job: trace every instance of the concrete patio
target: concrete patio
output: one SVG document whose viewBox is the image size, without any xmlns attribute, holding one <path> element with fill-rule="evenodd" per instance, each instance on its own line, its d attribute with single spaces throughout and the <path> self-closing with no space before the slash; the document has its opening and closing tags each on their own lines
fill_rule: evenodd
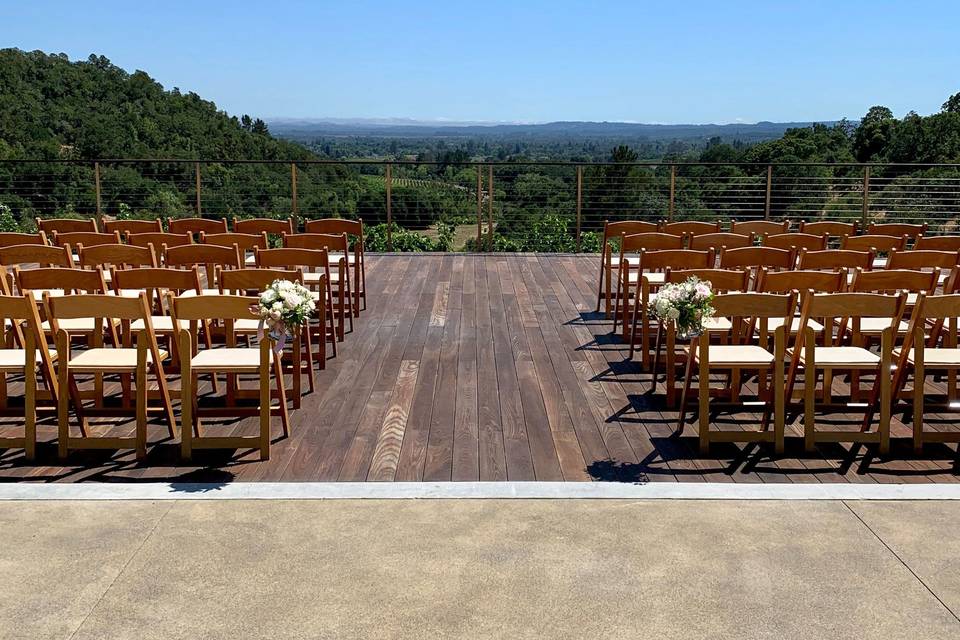
<svg viewBox="0 0 960 640">
<path fill-rule="evenodd" d="M 0 592 L 0 636 L 7 638 L 254 638 L 431 637 L 788 638 L 960 638 L 960 501 L 897 501 L 359 500 L 191 500 L 159 501 L 0 501 L 0 569 L 5 577 Z"/>
</svg>

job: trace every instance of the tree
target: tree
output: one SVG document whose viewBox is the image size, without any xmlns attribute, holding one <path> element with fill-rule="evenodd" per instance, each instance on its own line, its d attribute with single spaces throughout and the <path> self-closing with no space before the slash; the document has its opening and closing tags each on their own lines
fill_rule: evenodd
<svg viewBox="0 0 960 640">
<path fill-rule="evenodd" d="M 960 92 L 958 92 L 949 97 L 946 102 L 942 106 L 942 111 L 950 113 L 960 113 Z"/>
<path fill-rule="evenodd" d="M 896 124 L 896 120 L 889 108 L 881 106 L 875 106 L 870 108 L 868 112 L 861 121 L 854 134 L 853 149 L 857 160 L 864 162 L 883 159 L 883 155 L 890 140 L 893 128 Z"/>
</svg>

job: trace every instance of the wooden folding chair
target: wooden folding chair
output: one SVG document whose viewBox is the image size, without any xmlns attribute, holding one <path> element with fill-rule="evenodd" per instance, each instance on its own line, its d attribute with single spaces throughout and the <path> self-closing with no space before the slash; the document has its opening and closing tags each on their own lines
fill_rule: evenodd
<svg viewBox="0 0 960 640">
<path fill-rule="evenodd" d="M 960 251 L 960 236 L 956 235 L 946 235 L 942 236 L 923 236 L 918 238 L 914 244 L 913 250 L 926 250 L 949 251 L 953 252 Z"/>
<path fill-rule="evenodd" d="M 605 301 L 605 314 L 607 318 L 611 318 L 613 287 L 613 273 L 619 270 L 620 263 L 614 258 L 614 252 L 619 250 L 618 241 L 622 236 L 646 233 L 655 233 L 659 231 L 659 223 L 632 220 L 611 222 L 605 219 L 601 249 L 601 258 L 596 311 L 599 312 L 601 307 L 601 301 Z"/>
<path fill-rule="evenodd" d="M 130 234 L 163 232 L 163 227 L 160 218 L 156 218 L 151 220 L 143 219 L 127 219 L 105 220 L 103 222 L 104 231 L 109 233 L 118 232 L 123 238 Z"/>
<path fill-rule="evenodd" d="M 255 234 L 232 232 L 208 234 L 200 231 L 199 238 L 199 243 L 204 244 L 230 247 L 235 245 L 239 248 L 245 266 L 255 266 L 254 250 L 268 248 L 268 240 L 266 232 Z"/>
<path fill-rule="evenodd" d="M 268 459 L 270 454 L 270 418 L 272 413 L 279 413 L 285 437 L 290 433 L 282 369 L 269 339 L 261 340 L 259 347 L 238 347 L 234 327 L 237 320 L 256 318 L 250 306 L 256 303 L 256 298 L 225 295 L 214 298 L 206 296 L 172 298 L 172 307 L 175 320 L 189 323 L 189 328 L 180 332 L 179 342 L 181 354 L 193 353 L 193 358 L 183 358 L 182 375 L 182 397 L 194 400 L 182 402 L 182 416 L 181 437 L 183 458 L 190 461 L 194 448 L 258 448 L 262 460 Z M 196 376 L 203 373 L 255 374 L 259 376 L 259 405 L 255 408 L 233 406 L 225 408 L 199 408 Z M 204 416 L 247 415 L 259 415 L 260 433 L 256 436 L 204 436 L 200 430 L 200 418 Z M 216 322 L 223 324 L 225 347 L 197 350 L 198 322 Z M 279 406 L 271 408 L 270 376 L 272 370 Z"/>
<path fill-rule="evenodd" d="M 353 250 L 352 255 L 348 249 L 344 250 L 339 254 L 346 257 L 348 265 L 353 271 L 351 284 L 354 292 L 353 316 L 357 316 L 361 308 L 366 309 L 364 234 L 362 219 L 352 220 L 337 218 L 327 218 L 305 221 L 304 230 L 306 234 L 330 234 L 334 235 L 345 234 L 353 241 Z M 336 261 L 339 256 L 336 250 L 331 248 L 330 261 Z"/>
<path fill-rule="evenodd" d="M 77 266 L 84 269 L 95 269 L 99 267 L 103 269 L 109 269 L 110 277 L 105 278 L 108 283 L 112 282 L 113 274 L 116 270 L 144 267 L 158 267 L 157 258 L 152 246 L 145 247 L 123 244 L 105 244 L 90 247 L 82 246 L 78 247 Z"/>
<path fill-rule="evenodd" d="M 217 267 L 221 270 L 240 269 L 244 267 L 240 249 L 235 244 L 231 246 L 223 246 L 208 244 L 196 244 L 171 247 L 164 247 L 163 264 L 168 267 L 177 268 L 187 268 L 200 267 L 204 269 L 206 281 L 205 288 L 201 291 L 205 295 L 219 295 L 220 291 L 216 281 Z"/>
<path fill-rule="evenodd" d="M 114 269 L 112 276 L 114 288 L 118 291 L 142 291 L 146 293 L 151 309 L 151 324 L 158 341 L 165 338 L 171 357 L 171 372 L 178 372 L 180 363 L 177 341 L 178 330 L 185 327 L 174 327 L 168 303 L 170 295 L 180 296 L 186 294 L 201 295 L 202 288 L 199 272 L 196 267 L 189 269 L 163 268 L 149 266 L 138 268 Z M 138 320 L 125 327 L 125 331 L 138 332 L 145 328 L 143 322 Z M 205 342 L 208 347 L 212 346 L 211 330 L 209 326 L 203 326 Z M 216 391 L 216 381 L 214 385 Z"/>
<path fill-rule="evenodd" d="M 634 296 L 634 304 L 627 313 L 627 305 L 630 299 L 629 294 L 624 298 L 623 329 L 623 338 L 631 348 L 630 357 L 633 358 L 636 336 L 635 326 L 639 323 L 641 332 L 641 365 L 644 370 L 648 368 L 651 331 L 651 317 L 649 313 L 649 305 L 654 296 L 654 291 L 665 283 L 667 270 L 702 269 L 711 269 L 715 262 L 715 254 L 712 250 L 698 251 L 683 249 L 665 249 L 652 251 L 640 250 L 636 272 L 639 280 L 637 290 Z M 621 267 L 621 272 L 629 275 L 630 267 L 624 262 Z M 629 277 L 625 284 L 630 285 Z"/>
<path fill-rule="evenodd" d="M 217 219 L 213 218 L 188 217 L 186 218 L 175 218 L 168 220 L 168 232 L 176 234 L 197 234 L 204 232 L 209 234 L 216 233 L 225 233 L 228 231 L 227 220 L 223 217 Z"/>
<path fill-rule="evenodd" d="M 717 253 L 725 248 L 732 249 L 753 247 L 755 239 L 753 234 L 743 235 L 738 233 L 722 232 L 690 236 L 689 241 L 689 249 L 700 250 L 713 248 Z"/>
<path fill-rule="evenodd" d="M 839 239 L 845 236 L 855 236 L 859 231 L 859 222 L 855 220 L 850 222 L 824 220 L 816 221 L 801 221 L 798 232 L 815 235 L 821 235 L 826 234 L 830 237 Z"/>
<path fill-rule="evenodd" d="M 711 344 L 709 333 L 695 337 L 687 350 L 686 369 L 679 411 L 678 432 L 682 433 L 685 423 L 686 406 L 695 366 L 698 373 L 699 425 L 699 447 L 701 454 L 707 454 L 711 441 L 740 442 L 773 442 L 776 454 L 784 453 L 785 410 L 786 408 L 784 382 L 787 337 L 784 328 L 788 318 L 793 315 L 796 304 L 795 292 L 784 295 L 764 293 L 728 293 L 715 296 L 712 304 L 717 314 L 731 320 L 730 344 Z M 762 429 L 758 431 L 718 431 L 710 429 L 711 412 L 720 407 L 710 399 L 713 395 L 730 396 L 730 402 L 724 409 L 739 406 L 741 381 L 740 370 L 758 371 L 758 398 L 765 403 Z M 717 369 L 731 372 L 729 388 L 722 390 L 710 390 L 710 372 Z M 773 432 L 768 430 L 771 389 L 774 420 Z M 772 320 L 779 321 L 776 328 L 769 327 Z M 768 373 L 771 377 L 767 385 Z"/>
<path fill-rule="evenodd" d="M 292 234 L 296 232 L 296 226 L 294 218 L 290 217 L 285 219 L 261 218 L 250 218 L 242 219 L 235 217 L 233 219 L 233 230 L 238 233 L 253 234 L 258 234 L 265 233 L 269 235 L 274 235 L 282 237 L 283 234 Z"/>
<path fill-rule="evenodd" d="M 793 291 L 799 292 L 801 306 L 804 297 L 808 292 L 821 293 L 838 293 L 846 291 L 847 285 L 847 273 L 845 269 L 840 269 L 836 271 L 803 271 L 799 270 L 777 271 L 761 268 L 755 287 L 755 291 L 764 293 L 787 294 Z M 796 335 L 800 328 L 801 317 L 798 309 L 796 314 L 792 315 L 790 322 L 789 335 Z M 814 319 L 809 319 L 807 325 L 820 338 L 822 345 L 824 327 Z M 775 330 L 779 327 L 777 318 L 769 318 L 769 330 Z"/>
<path fill-rule="evenodd" d="M 72 269 L 58 267 L 29 269 L 15 267 L 13 273 L 18 292 L 31 296 L 38 304 L 38 308 L 41 314 L 41 328 L 44 333 L 49 335 L 51 343 L 56 341 L 56 329 L 50 319 L 50 309 L 46 301 L 50 298 L 73 294 L 108 295 L 108 289 L 101 269 L 88 270 Z M 100 322 L 98 325 L 93 317 L 87 318 L 66 318 L 61 320 L 60 327 L 70 333 L 71 337 L 81 339 L 90 348 L 103 343 L 105 334 L 112 345 L 120 345 L 119 321 L 112 320 L 108 323 Z M 89 395 L 98 405 L 102 403 L 103 393 L 103 376 L 95 376 L 93 392 Z"/>
<path fill-rule="evenodd" d="M 937 411 L 956 409 L 958 396 L 957 385 L 957 374 L 960 369 L 960 349 L 958 345 L 960 310 L 960 293 L 947 295 L 920 296 L 914 308 L 906 338 L 900 348 L 894 350 L 893 355 L 898 362 L 894 386 L 894 397 L 898 397 L 903 389 L 908 375 L 912 372 L 913 383 L 912 396 L 913 442 L 914 452 L 919 455 L 925 442 L 960 442 L 960 432 L 952 430 L 930 431 L 924 429 L 924 412 L 927 407 L 926 378 L 928 370 L 937 375 L 946 374 L 946 403 L 938 403 Z"/>
<path fill-rule="evenodd" d="M 56 336 L 59 397 L 59 430 L 58 447 L 61 460 L 73 449 L 134 448 L 138 459 L 145 458 L 147 441 L 147 418 L 150 411 L 162 412 L 167 422 L 170 437 L 174 437 L 174 416 L 162 363 L 169 354 L 159 349 L 150 320 L 150 311 L 146 293 L 142 293 L 138 299 L 103 295 L 68 295 L 60 297 L 44 296 L 53 330 Z M 135 406 L 136 428 L 134 437 L 113 437 L 95 436 L 89 433 L 87 418 L 93 416 L 116 416 L 130 414 L 125 401 L 123 407 L 104 407 L 102 402 L 93 408 L 85 407 L 78 390 L 77 375 L 100 376 L 118 374 L 122 381 L 132 375 L 135 379 Z M 102 332 L 95 333 L 93 346 L 76 354 L 71 349 L 71 334 L 63 325 L 68 321 L 88 321 L 92 324 L 104 324 L 105 320 L 127 322 L 142 321 L 144 328 L 137 333 L 136 348 L 129 343 L 106 348 L 102 340 Z M 148 402 L 148 370 L 153 373 L 159 392 L 160 406 L 149 407 Z M 79 423 L 80 437 L 70 434 L 69 413 L 71 400 Z M 124 384 L 125 397 L 128 390 Z"/>
<path fill-rule="evenodd" d="M 96 218 L 81 219 L 65 218 L 41 218 L 37 217 L 35 219 L 37 230 L 46 233 L 48 236 L 56 232 L 62 233 L 77 232 L 98 232 Z"/>
<path fill-rule="evenodd" d="M 870 223 L 867 228 L 867 235 L 907 236 L 911 242 L 916 241 L 917 238 L 927 233 L 928 227 L 928 223 L 917 224 L 895 223 Z"/>
<path fill-rule="evenodd" d="M 788 233 L 790 228 L 790 220 L 779 221 L 781 222 L 766 220 L 749 220 L 743 221 L 731 220 L 730 225 L 730 232 L 747 235 L 752 234 L 757 237 L 761 237 Z"/>
<path fill-rule="evenodd" d="M 300 269 L 294 270 L 255 268 L 221 272 L 218 279 L 222 294 L 238 296 L 258 296 L 276 280 L 286 280 L 303 284 L 303 273 Z M 293 408 L 297 409 L 301 407 L 302 385 L 302 376 L 307 375 L 309 390 L 311 394 L 315 389 L 313 366 L 313 355 L 311 333 L 308 325 L 304 325 L 298 334 L 292 336 L 290 347 L 291 366 L 283 369 L 292 375 Z M 261 327 L 258 318 L 243 318 L 235 320 L 233 332 L 248 339 L 267 329 Z"/>
<path fill-rule="evenodd" d="M 791 360 L 787 383 L 787 399 L 791 399 L 798 370 L 804 369 L 804 434 L 805 450 L 812 452 L 817 442 L 849 442 L 878 443 L 881 456 L 889 453 L 893 351 L 895 336 L 894 329 L 902 315 L 906 300 L 906 294 L 894 296 L 866 293 L 815 294 L 811 292 L 804 299 L 800 328 L 795 345 L 790 356 Z M 851 409 L 850 403 L 836 405 L 831 401 L 833 374 L 836 370 L 855 371 L 874 374 L 874 385 L 860 432 L 816 428 L 816 384 L 821 371 L 824 377 L 821 410 L 838 409 L 845 412 Z M 889 325 L 881 334 L 881 345 L 879 355 L 861 346 L 860 323 L 864 318 L 884 318 Z M 817 346 L 814 331 L 807 325 L 811 318 L 818 318 L 824 327 L 832 327 L 842 322 L 851 327 L 850 340 L 844 344 L 844 336 L 839 334 L 835 340 L 831 331 L 824 331 L 826 346 Z M 876 431 L 867 431 L 878 401 L 880 412 L 879 424 Z M 858 392 L 851 388 L 851 399 Z"/>
<path fill-rule="evenodd" d="M 316 335 L 318 348 L 317 359 L 321 369 L 325 369 L 326 351 L 326 340 L 332 343 L 333 357 L 337 357 L 337 341 L 342 339 L 347 311 L 344 302 L 344 297 L 339 295 L 338 306 L 334 305 L 332 288 L 329 283 L 331 274 L 328 255 L 326 249 L 275 248 L 255 252 L 257 267 L 262 268 L 302 270 L 304 285 L 311 289 L 317 304 L 317 314 L 319 325 Z M 345 272 L 346 266 L 345 261 L 340 261 L 340 270 Z"/>
<path fill-rule="evenodd" d="M 48 245 L 48 240 L 47 235 L 41 231 L 36 233 L 0 232 L 0 247 L 5 247 L 17 245 Z"/>
<path fill-rule="evenodd" d="M 904 251 L 891 251 L 886 260 L 885 269 L 928 270 L 936 268 L 940 270 L 939 284 L 944 286 L 951 271 L 960 265 L 960 251 L 914 250 Z"/>
<path fill-rule="evenodd" d="M 750 273 L 749 269 L 729 270 L 710 268 L 679 269 L 675 270 L 668 267 L 665 272 L 665 284 L 682 283 L 693 277 L 708 282 L 715 293 L 747 292 L 750 286 Z M 676 406 L 677 335 L 675 325 L 657 320 L 653 373 L 654 387 L 656 383 L 656 368 L 660 361 L 661 345 L 665 345 L 665 374 L 666 404 L 670 407 Z M 731 320 L 718 313 L 704 326 L 707 333 L 719 335 L 722 342 L 727 342 L 727 336 L 733 327 Z M 630 333 L 635 336 L 636 328 L 634 324 Z M 635 313 L 633 323 L 638 319 Z M 634 356 L 631 350 L 630 357 Z"/>
<path fill-rule="evenodd" d="M 35 460 L 36 446 L 36 422 L 38 387 L 37 373 L 39 372 L 55 404 L 57 400 L 57 386 L 53 371 L 53 359 L 56 354 L 48 349 L 40 329 L 40 320 L 35 303 L 29 295 L 11 296 L 3 282 L 0 298 L 0 323 L 3 333 L 3 339 L 0 343 L 0 415 L 24 417 L 24 437 L 0 437 L 0 446 L 7 448 L 23 448 L 26 460 Z M 22 407 L 10 407 L 8 400 L 8 375 L 23 376 L 24 402 Z"/>
<path fill-rule="evenodd" d="M 33 264 L 45 267 L 59 267 L 72 268 L 74 264 L 72 251 L 69 246 L 63 247 L 34 244 L 27 245 L 13 245 L 0 248 L 0 265 L 7 267 L 18 265 L 29 265 Z"/>
<path fill-rule="evenodd" d="M 803 249 L 814 251 L 818 251 L 826 249 L 828 240 L 827 234 L 816 235 L 804 233 L 782 233 L 763 237 L 761 241 L 762 246 L 787 250 L 791 250 L 798 252 Z"/>
<path fill-rule="evenodd" d="M 680 235 L 690 237 L 721 232 L 721 223 L 718 218 L 715 222 L 695 221 L 690 220 L 673 222 L 661 221 L 660 228 L 660 232 L 675 235 Z"/>
<path fill-rule="evenodd" d="M 864 251 L 871 251 L 876 255 L 882 254 L 886 255 L 893 251 L 901 251 L 906 248 L 908 239 L 907 235 L 897 236 L 873 235 L 862 235 L 860 236 L 844 236 L 841 240 L 840 248 L 845 250 Z M 874 262 L 874 268 L 882 268 L 885 264 L 885 259 L 877 257 Z"/>
<path fill-rule="evenodd" d="M 353 297 L 351 293 L 351 276 L 348 262 L 345 257 L 348 251 L 348 237 L 346 233 L 337 235 L 314 233 L 301 233 L 283 236 L 283 248 L 293 248 L 319 250 L 326 250 L 330 265 L 336 264 L 336 268 L 330 268 L 328 282 L 332 290 L 336 292 L 337 300 L 337 309 L 349 308 L 346 314 L 350 332 L 353 332 L 353 318 L 355 314 L 351 310 Z M 343 341 L 345 329 L 342 320 L 338 325 L 338 339 Z"/>
<path fill-rule="evenodd" d="M 901 270 L 887 270 L 865 271 L 857 268 L 847 291 L 861 293 L 877 293 L 890 295 L 905 294 L 904 312 L 893 326 L 895 339 L 906 335 L 909 329 L 909 322 L 905 319 L 920 295 L 932 295 L 938 287 L 939 270 L 927 271 Z M 859 329 L 861 339 L 861 346 L 869 347 L 881 338 L 882 332 L 891 326 L 888 318 L 861 318 Z M 855 391 L 859 390 L 859 372 L 855 370 L 850 373 L 851 388 Z M 838 334 L 842 335 L 851 329 L 843 322 L 837 328 Z"/>
<path fill-rule="evenodd" d="M 639 264 L 639 253 L 644 250 L 651 250 L 682 249 L 685 236 L 655 232 L 646 232 L 621 236 L 619 240 L 619 257 L 617 261 L 617 283 L 614 299 L 613 320 L 613 329 L 615 333 L 619 322 L 623 318 L 625 328 L 631 313 L 629 309 L 631 297 L 634 293 L 634 288 L 639 288 L 640 278 L 640 273 L 637 268 Z M 662 282 L 662 275 L 658 278 L 651 275 L 651 280 Z"/>
</svg>

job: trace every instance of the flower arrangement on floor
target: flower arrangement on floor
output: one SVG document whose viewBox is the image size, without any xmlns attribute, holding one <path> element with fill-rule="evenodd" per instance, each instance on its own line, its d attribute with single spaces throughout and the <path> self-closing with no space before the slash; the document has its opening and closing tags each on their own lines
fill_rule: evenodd
<svg viewBox="0 0 960 640">
<path fill-rule="evenodd" d="M 269 329 L 269 336 L 278 343 L 275 348 L 278 352 L 282 350 L 287 338 L 291 336 L 307 322 L 317 307 L 309 289 L 300 284 L 287 280 L 276 280 L 259 296 L 258 303 L 251 308 L 260 318 L 259 339 L 263 339 L 263 330 L 265 326 Z"/>
<path fill-rule="evenodd" d="M 712 303 L 714 295 L 711 283 L 691 276 L 684 282 L 667 284 L 660 288 L 652 304 L 652 314 L 661 321 L 674 323 L 680 337 L 689 337 L 699 335 L 703 332 L 705 323 L 715 315 Z"/>
</svg>

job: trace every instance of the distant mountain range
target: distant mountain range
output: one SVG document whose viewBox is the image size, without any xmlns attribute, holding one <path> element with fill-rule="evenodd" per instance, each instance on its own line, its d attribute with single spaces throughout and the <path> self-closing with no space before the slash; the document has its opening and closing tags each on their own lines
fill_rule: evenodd
<svg viewBox="0 0 960 640">
<path fill-rule="evenodd" d="M 423 121 L 396 118 L 382 119 L 343 119 L 327 118 L 309 119 L 276 118 L 267 120 L 271 132 L 280 137 L 301 141 L 309 141 L 322 137 L 352 136 L 393 137 L 403 138 L 468 137 L 523 139 L 580 138 L 669 141 L 674 140 L 685 141 L 704 140 L 718 136 L 726 140 L 736 139 L 748 142 L 778 138 L 788 129 L 810 127 L 814 122 L 770 122 L 722 124 L 650 124 L 619 122 L 564 121 L 538 124 Z M 832 125 L 835 121 L 822 123 Z"/>
</svg>

